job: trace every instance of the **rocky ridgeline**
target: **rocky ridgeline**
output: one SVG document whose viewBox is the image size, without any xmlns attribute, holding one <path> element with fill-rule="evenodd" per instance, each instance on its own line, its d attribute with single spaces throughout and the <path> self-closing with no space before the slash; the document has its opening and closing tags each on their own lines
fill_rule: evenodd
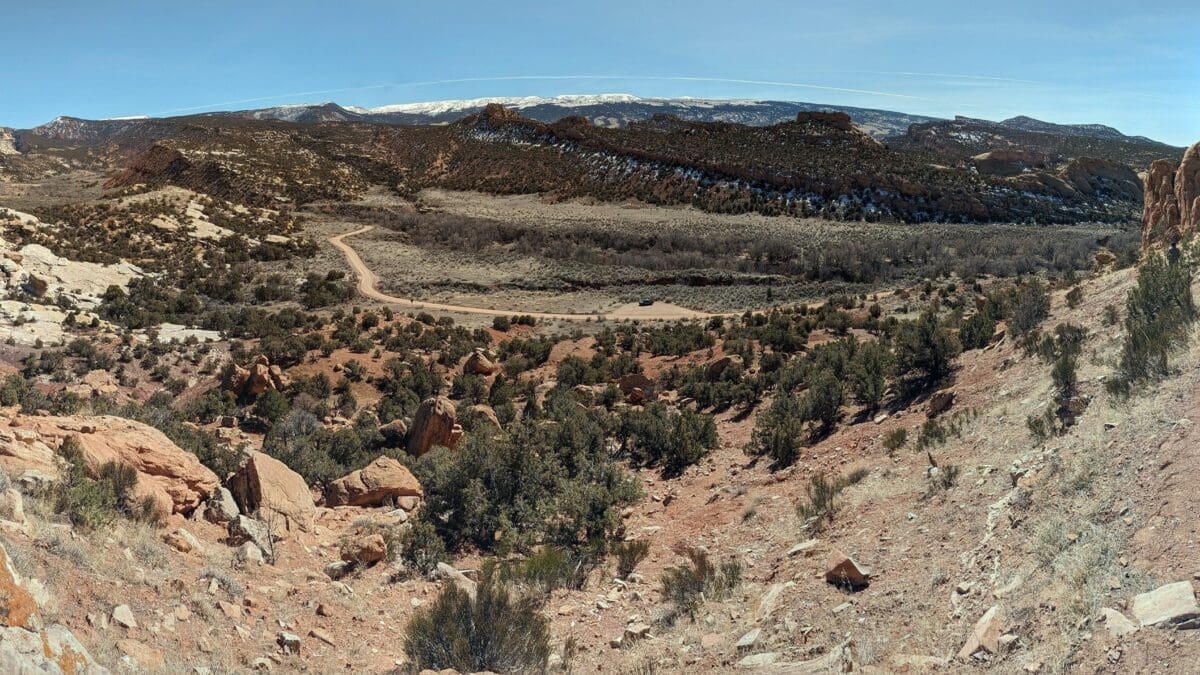
<svg viewBox="0 0 1200 675">
<path fill-rule="evenodd" d="M 1177 166 L 1166 160 L 1158 160 L 1152 163 L 1145 179 L 1144 208 L 1142 223 L 1143 244 L 1153 247 L 1169 246 L 1194 233 L 1200 223 L 1200 143 L 1196 143 L 1185 152 L 1182 162 Z"/>
</svg>

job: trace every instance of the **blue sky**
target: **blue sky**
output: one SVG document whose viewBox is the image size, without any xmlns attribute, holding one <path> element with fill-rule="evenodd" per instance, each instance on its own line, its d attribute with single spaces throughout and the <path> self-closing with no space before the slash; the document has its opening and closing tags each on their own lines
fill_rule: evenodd
<svg viewBox="0 0 1200 675">
<path fill-rule="evenodd" d="M 881 108 L 943 116 L 958 114 L 996 119 L 1023 114 L 1058 122 L 1099 122 L 1180 145 L 1200 141 L 1200 47 L 1194 34 L 1200 19 L 1198 0 L 1160 0 L 1151 4 L 1097 0 L 975 3 L 962 1 L 659 1 L 459 2 L 257 0 L 176 2 L 0 0 L 4 39 L 0 54 L 0 125 L 29 127 L 62 115 L 96 118 L 141 114 L 162 115 L 329 100 L 364 106 L 451 98 L 620 92 L 644 95 L 797 100 Z"/>
</svg>

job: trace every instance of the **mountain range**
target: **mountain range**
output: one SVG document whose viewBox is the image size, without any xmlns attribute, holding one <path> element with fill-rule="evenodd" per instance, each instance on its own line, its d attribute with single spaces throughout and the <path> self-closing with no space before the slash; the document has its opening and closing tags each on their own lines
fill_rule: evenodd
<svg viewBox="0 0 1200 675">
<path fill-rule="evenodd" d="M 376 184 L 410 195 L 431 187 L 510 194 L 528 193 L 694 206 L 711 212 L 754 212 L 853 220 L 969 222 L 1126 222 L 1140 212 L 1143 188 L 1138 176 L 1154 159 L 1179 160 L 1183 150 L 1099 125 L 1058 125 L 1022 116 L 998 122 L 962 117 L 946 120 L 869 109 L 805 110 L 831 107 L 792 102 L 643 99 L 625 95 L 505 99 L 508 105 L 477 100 L 395 105 L 369 109 L 323 104 L 169 117 L 89 121 L 64 116 L 40 127 L 6 133 L 0 171 L 18 179 L 75 168 L 107 172 L 109 189 L 174 184 L 235 201 L 260 205 L 349 198 Z"/>
</svg>

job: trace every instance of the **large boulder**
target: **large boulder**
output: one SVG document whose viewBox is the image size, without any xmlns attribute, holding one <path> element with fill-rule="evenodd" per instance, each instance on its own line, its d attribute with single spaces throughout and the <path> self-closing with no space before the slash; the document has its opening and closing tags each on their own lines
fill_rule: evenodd
<svg viewBox="0 0 1200 675">
<path fill-rule="evenodd" d="M 367 535 L 348 541 L 342 545 L 340 552 L 341 559 L 346 562 L 359 563 L 369 565 L 382 561 L 387 556 L 387 547 L 384 537 L 380 534 L 376 533 Z"/>
<path fill-rule="evenodd" d="M 471 374 L 487 376 L 494 374 L 499 371 L 500 367 L 488 358 L 482 349 L 476 349 L 469 355 L 464 363 L 463 370 L 464 374 Z"/>
<path fill-rule="evenodd" d="M 398 418 L 380 426 L 378 430 L 389 447 L 399 447 L 403 445 L 408 433 L 408 429 L 406 424 L 403 419 Z"/>
<path fill-rule="evenodd" d="M 222 387 L 232 392 L 241 399 L 253 399 L 268 390 L 283 390 L 288 384 L 288 379 L 279 366 L 270 364 L 269 359 L 264 355 L 259 355 L 247 368 L 232 363 L 223 376 Z"/>
<path fill-rule="evenodd" d="M 192 454 L 179 447 L 161 432 L 145 424 L 114 416 L 78 416 L 62 417 L 17 416 L 9 420 L 7 430 L 0 429 L 0 455 L 21 461 L 34 458 L 41 466 L 27 466 L 56 476 L 60 465 L 57 460 L 45 460 L 44 449 L 59 448 L 68 437 L 78 438 L 86 473 L 95 479 L 104 464 L 115 462 L 130 466 L 137 471 L 136 495 L 151 498 L 163 513 L 190 513 L 219 487 L 219 479 Z M 10 438 L 16 441 L 5 450 L 4 446 Z M 11 462 L 0 462 L 6 470 Z"/>
<path fill-rule="evenodd" d="M 825 580 L 833 585 L 852 590 L 859 590 L 870 584 L 871 570 L 835 548 L 829 555 L 826 568 Z"/>
<path fill-rule="evenodd" d="M 717 379 L 727 370 L 731 367 L 735 367 L 740 371 L 744 365 L 742 357 L 736 354 L 728 354 L 713 359 L 705 363 L 708 379 Z"/>
<path fill-rule="evenodd" d="M 452 449 L 462 434 L 462 428 L 456 423 L 457 415 L 455 405 L 445 397 L 438 396 L 423 400 L 414 418 L 413 426 L 409 434 L 407 449 L 409 453 L 415 456 L 422 456 L 435 446 L 442 446 Z"/>
<path fill-rule="evenodd" d="M 258 517 L 269 524 L 277 522 L 274 534 L 278 537 L 295 531 L 312 532 L 316 509 L 309 487 L 302 477 L 275 458 L 257 451 L 248 451 L 244 460 L 229 479 L 228 486 L 243 513 L 257 513 Z"/>
<path fill-rule="evenodd" d="M 1171 246 L 1195 231 L 1200 223 L 1200 142 L 1188 148 L 1178 168 L 1165 160 L 1158 160 L 1152 163 L 1144 181 L 1144 206 L 1142 222 L 1142 240 L 1145 247 Z"/>
<path fill-rule="evenodd" d="M 396 460 L 388 457 L 379 457 L 366 467 L 355 471 L 332 482 L 327 489 L 325 495 L 326 506 L 381 506 L 396 498 L 403 497 L 423 497 L 423 491 L 419 482 L 405 466 Z"/>
<path fill-rule="evenodd" d="M 1045 168 L 1048 162 L 1044 155 L 1029 150 L 1013 148 L 999 148 L 974 156 L 971 160 L 980 173 L 1005 177 L 1014 176 L 1035 168 Z"/>
</svg>

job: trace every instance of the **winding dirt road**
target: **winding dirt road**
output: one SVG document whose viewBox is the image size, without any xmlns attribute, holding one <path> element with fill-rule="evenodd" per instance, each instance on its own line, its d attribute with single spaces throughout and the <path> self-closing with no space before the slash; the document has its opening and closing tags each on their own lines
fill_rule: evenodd
<svg viewBox="0 0 1200 675">
<path fill-rule="evenodd" d="M 657 302 L 652 305 L 644 307 L 632 302 L 607 313 L 555 313 L 494 309 L 412 300 L 389 295 L 378 289 L 378 276 L 368 267 L 355 250 L 345 239 L 370 231 L 374 226 L 367 226 L 362 228 L 331 237 L 328 242 L 341 251 L 358 279 L 357 289 L 364 297 L 403 308 L 436 310 L 488 316 L 502 316 L 525 315 L 540 319 L 578 321 L 603 319 L 612 320 L 634 319 L 649 320 L 702 319 L 718 315 L 692 310 L 668 303 Z"/>
</svg>

